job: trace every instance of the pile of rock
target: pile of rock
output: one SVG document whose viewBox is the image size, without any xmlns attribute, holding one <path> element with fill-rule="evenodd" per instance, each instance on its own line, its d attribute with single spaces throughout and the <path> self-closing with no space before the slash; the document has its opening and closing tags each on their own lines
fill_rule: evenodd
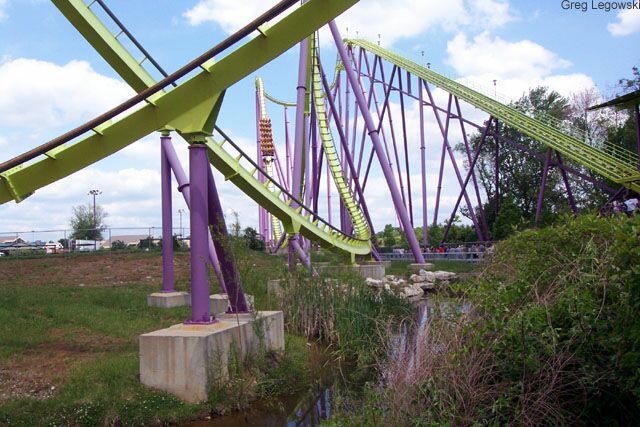
<svg viewBox="0 0 640 427">
<path fill-rule="evenodd" d="M 380 289 L 406 299 L 410 299 L 422 297 L 426 291 L 433 290 L 447 286 L 450 282 L 456 278 L 456 274 L 451 272 L 441 271 L 432 272 L 424 270 L 419 270 L 418 274 L 413 274 L 407 279 L 391 275 L 387 275 L 382 279 L 379 280 L 371 278 L 366 279 L 367 285 L 373 288 Z"/>
</svg>

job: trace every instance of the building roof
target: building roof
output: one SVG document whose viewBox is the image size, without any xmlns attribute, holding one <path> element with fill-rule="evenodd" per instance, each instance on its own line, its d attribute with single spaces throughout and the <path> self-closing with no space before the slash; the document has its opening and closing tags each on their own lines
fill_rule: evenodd
<svg viewBox="0 0 640 427">
<path fill-rule="evenodd" d="M 589 111 L 613 106 L 620 110 L 634 107 L 640 103 L 640 90 L 637 90 L 615 98 L 604 103 L 593 106 L 588 108 Z"/>
<path fill-rule="evenodd" d="M 111 238 L 106 240 L 106 244 L 110 246 L 112 242 L 119 241 L 123 242 L 125 245 L 129 245 L 138 244 L 142 240 L 146 240 L 149 236 L 147 235 L 123 235 L 119 236 L 111 236 Z"/>
</svg>

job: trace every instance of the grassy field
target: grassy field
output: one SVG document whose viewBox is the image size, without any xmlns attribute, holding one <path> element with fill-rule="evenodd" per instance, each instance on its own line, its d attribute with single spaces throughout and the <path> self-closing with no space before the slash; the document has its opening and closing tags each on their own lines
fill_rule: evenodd
<svg viewBox="0 0 640 427">
<path fill-rule="evenodd" d="M 169 395 L 148 390 L 140 385 L 138 373 L 138 338 L 140 334 L 182 322 L 190 316 L 189 308 L 161 309 L 147 307 L 146 296 L 161 287 L 161 264 L 160 253 L 144 253 L 96 254 L 72 257 L 51 257 L 28 259 L 0 259 L 0 414 L 0 425 L 68 424 L 77 425 L 124 424 L 129 425 L 194 418 L 217 409 L 208 404 L 194 405 L 185 404 Z M 261 308 L 269 303 L 266 297 L 266 280 L 278 270 L 275 258 L 257 254 L 238 259 L 238 266 L 245 281 L 247 292 L 255 294 L 257 306 Z M 186 289 L 189 276 L 187 253 L 179 253 L 176 257 L 176 280 L 178 288 Z M 287 345 L 297 348 L 287 354 L 305 355 L 306 339 L 288 336 Z M 213 291 L 217 287 L 212 277 Z"/>
<path fill-rule="evenodd" d="M 172 422 L 197 418 L 232 408 L 238 403 L 221 400 L 219 394 L 206 403 L 195 405 L 187 404 L 169 395 L 144 388 L 139 384 L 138 351 L 138 335 L 184 321 L 189 317 L 189 308 L 161 309 L 147 307 L 146 296 L 161 287 L 161 260 L 159 252 L 89 254 L 71 257 L 58 256 L 27 259 L 0 259 L 0 425 L 131 425 Z M 274 391 L 270 384 L 285 384 L 279 388 L 294 392 L 308 385 L 299 379 L 305 377 L 308 350 L 306 338 L 287 334 L 287 351 L 278 364 L 271 366 L 258 360 L 248 382 L 255 383 L 253 395 L 242 395 L 246 399 L 273 395 Z M 254 295 L 258 309 L 276 308 L 266 293 L 266 280 L 284 275 L 284 260 L 268 255 L 240 249 L 237 263 L 246 293 Z M 177 288 L 186 290 L 189 282 L 188 253 L 177 253 L 175 262 Z M 213 275 L 211 281 L 214 293 L 217 288 Z M 407 269 L 401 263 L 393 269 Z M 455 271 L 450 264 L 441 268 Z M 232 393 L 227 399 L 237 399 Z"/>
</svg>

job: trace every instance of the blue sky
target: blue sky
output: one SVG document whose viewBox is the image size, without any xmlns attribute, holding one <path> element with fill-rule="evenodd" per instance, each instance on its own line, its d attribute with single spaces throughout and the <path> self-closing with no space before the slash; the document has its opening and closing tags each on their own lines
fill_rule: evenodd
<svg viewBox="0 0 640 427">
<path fill-rule="evenodd" d="M 604 98 L 613 94 L 616 80 L 630 75 L 631 67 L 640 63 L 640 10 L 616 11 L 563 9 L 561 0 L 530 1 L 520 0 L 402 0 L 391 2 L 380 0 L 362 0 L 337 22 L 344 36 L 361 36 L 376 40 L 412 59 L 423 62 L 421 51 L 436 70 L 490 87 L 496 78 L 499 92 L 515 99 L 529 88 L 542 83 L 566 95 L 594 86 Z M 0 0 L 0 160 L 5 160 L 34 147 L 95 116 L 131 95 L 130 90 L 72 27 L 52 3 L 44 0 Z M 115 227 L 146 227 L 160 225 L 159 175 L 157 135 L 151 135 L 119 153 L 42 190 L 20 204 L 8 203 L 0 206 L 0 232 L 67 228 L 72 206 L 89 201 L 87 191 L 93 187 L 104 190 L 99 200 L 110 214 L 108 224 Z M 224 0 L 108 0 L 109 6 L 169 72 L 178 68 L 266 9 L 271 2 L 252 0 L 240 2 Z M 263 76 L 269 92 L 283 99 L 295 98 L 297 49 L 292 50 L 228 90 L 219 122 L 251 153 L 255 152 L 254 76 Z M 380 173 L 374 174 L 368 199 L 377 226 L 396 221 Z M 222 204 L 239 212 L 242 226 L 256 226 L 256 206 L 233 186 L 222 183 Z M 457 184 L 448 172 L 444 185 L 443 211 L 447 212 L 456 197 Z M 326 31 L 320 34 L 325 65 L 336 57 Z M 277 136 L 281 131 L 281 110 L 269 105 Z M 181 158 L 186 159 L 185 142 L 175 140 Z M 471 117 L 483 120 L 482 112 L 465 109 Z M 176 194 L 174 210 L 185 207 Z M 427 135 L 437 138 L 437 129 L 430 128 Z M 416 204 L 420 201 L 415 188 Z"/>
</svg>

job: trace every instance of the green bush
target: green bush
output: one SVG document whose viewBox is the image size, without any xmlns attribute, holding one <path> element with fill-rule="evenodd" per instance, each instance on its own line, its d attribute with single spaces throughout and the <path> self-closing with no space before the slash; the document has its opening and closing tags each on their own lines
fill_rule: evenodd
<svg viewBox="0 0 640 427">
<path fill-rule="evenodd" d="M 578 218 L 568 217 L 553 227 L 519 232 L 496 246 L 495 253 L 483 268 L 480 278 L 467 287 L 465 298 L 472 308 L 453 317 L 438 317 L 434 310 L 410 350 L 401 348 L 379 368 L 383 380 L 368 389 L 357 416 L 347 408 L 337 408 L 339 425 L 601 425 L 637 425 L 640 417 L 640 217 L 606 218 L 583 216 Z"/>
<path fill-rule="evenodd" d="M 566 420 L 579 419 L 586 421 L 598 416 L 601 421 L 628 422 L 640 416 L 640 319 L 637 314 L 640 302 L 640 218 L 600 218 L 593 216 L 583 216 L 553 227 L 522 232 L 498 245 L 495 256 L 471 296 L 479 317 L 473 325 L 479 332 L 476 345 L 488 348 L 494 353 L 499 380 L 509 385 L 504 396 L 503 414 L 507 419 L 534 410 L 544 413 L 540 408 L 531 408 L 534 396 L 544 396 L 544 405 L 555 405 L 555 414 Z"/>
</svg>

